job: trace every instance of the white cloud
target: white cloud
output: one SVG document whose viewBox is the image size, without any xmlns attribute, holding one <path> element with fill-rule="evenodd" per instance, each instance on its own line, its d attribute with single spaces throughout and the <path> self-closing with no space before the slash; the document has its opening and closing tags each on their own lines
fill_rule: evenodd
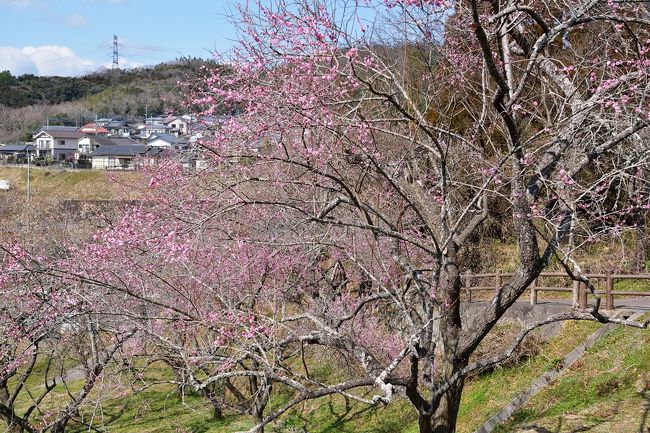
<svg viewBox="0 0 650 433">
<path fill-rule="evenodd" d="M 54 45 L 47 45 L 36 47 L 25 47 L 21 49 L 13 47 L 0 47 L 0 70 L 8 70 L 14 75 L 30 74 L 41 75 L 46 75 L 77 76 L 94 70 L 99 67 L 95 62 L 78 57 L 70 48 Z"/>
<path fill-rule="evenodd" d="M 16 71 L 20 71 L 21 74 L 38 74 L 38 69 L 35 62 L 21 50 L 13 47 L 0 47 L 0 70 L 9 70 L 12 74 L 16 75 Z"/>
<path fill-rule="evenodd" d="M 124 57 L 120 57 L 119 60 L 119 65 L 120 69 L 128 69 L 137 68 L 145 66 L 142 62 L 133 61 L 129 59 Z"/>
</svg>

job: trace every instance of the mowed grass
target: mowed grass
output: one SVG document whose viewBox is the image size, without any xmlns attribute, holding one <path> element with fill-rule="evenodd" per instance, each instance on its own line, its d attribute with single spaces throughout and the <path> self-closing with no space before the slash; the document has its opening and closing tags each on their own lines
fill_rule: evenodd
<svg viewBox="0 0 650 433">
<path fill-rule="evenodd" d="M 538 377 L 546 371 L 555 368 L 569 352 L 589 335 L 599 328 L 599 324 L 587 322 L 566 322 L 557 336 L 542 345 L 539 354 L 514 366 L 506 368 L 499 368 L 488 374 L 481 375 L 469 380 L 462 397 L 459 418 L 458 433 L 470 433 L 474 431 L 518 394 L 525 389 Z"/>
<path fill-rule="evenodd" d="M 522 426 L 535 425 L 545 428 L 555 433 L 565 433 L 581 431 L 588 431 L 592 433 L 646 433 L 650 427 L 650 331 L 626 328 L 618 328 L 607 335 L 600 341 L 580 360 L 556 381 L 533 398 L 525 408 L 514 416 L 512 420 L 498 431 L 502 433 L 514 432 Z"/>
<path fill-rule="evenodd" d="M 126 185 L 137 180 L 139 174 L 131 172 L 112 172 L 92 170 L 80 170 L 76 171 L 41 168 L 33 168 L 30 172 L 30 187 L 32 196 L 36 198 L 45 198 L 79 200 L 109 200 L 115 198 L 125 190 L 120 185 Z M 2 167 L 0 171 L 0 179 L 8 180 L 14 192 L 19 195 L 27 195 L 27 169 Z"/>
<path fill-rule="evenodd" d="M 615 416 L 640 416 L 645 400 L 633 391 L 635 381 L 641 371 L 647 371 L 650 358 L 650 332 L 621 329 L 613 332 L 565 375 L 531 402 L 503 432 L 512 432 L 520 425 L 538 422 L 547 427 L 554 427 L 565 413 L 575 413 L 591 422 L 606 418 L 618 406 Z M 85 407 L 82 412 L 83 420 L 103 431 L 123 433 L 151 432 L 226 433 L 247 430 L 254 424 L 249 416 L 227 411 L 225 419 L 214 420 L 210 406 L 203 398 L 189 391 L 181 398 L 172 384 L 158 384 L 136 393 L 128 386 L 102 385 L 93 394 L 102 404 Z M 557 337 L 543 344 L 539 354 L 516 365 L 471 378 L 467 382 L 459 416 L 458 433 L 471 433 L 545 371 L 556 367 L 566 354 L 598 328 L 599 324 L 584 322 L 567 322 Z M 265 430 L 274 433 L 417 433 L 417 416 L 409 402 L 399 396 L 388 406 L 369 407 L 339 394 L 300 404 Z M 274 397 L 267 412 L 280 407 L 292 398 L 291 392 L 276 386 Z M 168 380 L 172 375 L 163 366 L 146 370 L 146 382 Z M 336 376 L 338 369 L 324 361 L 320 374 Z M 88 431 L 88 426 L 71 425 L 69 431 L 77 432 Z M 360 396 L 368 397 L 377 392 L 371 389 L 358 392 Z M 640 430 L 618 430 L 609 431 L 636 432 Z"/>
</svg>

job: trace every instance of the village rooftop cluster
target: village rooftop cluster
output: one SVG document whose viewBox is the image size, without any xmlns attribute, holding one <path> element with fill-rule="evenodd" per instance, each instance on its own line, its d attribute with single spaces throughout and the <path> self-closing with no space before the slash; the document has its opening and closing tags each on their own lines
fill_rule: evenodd
<svg viewBox="0 0 650 433">
<path fill-rule="evenodd" d="M 134 162 L 137 158 L 154 159 L 165 153 L 181 155 L 189 165 L 195 166 L 201 162 L 191 145 L 203 136 L 203 132 L 216 121 L 208 116 L 200 119 L 188 115 L 165 117 L 149 117 L 142 123 L 132 122 L 119 118 L 102 118 L 79 127 L 59 126 L 44 126 L 34 133 L 30 143 L 10 144 L 0 145 L 0 159 L 6 163 L 31 163 L 37 165 L 55 165 L 73 168 L 128 170 L 136 168 Z"/>
</svg>

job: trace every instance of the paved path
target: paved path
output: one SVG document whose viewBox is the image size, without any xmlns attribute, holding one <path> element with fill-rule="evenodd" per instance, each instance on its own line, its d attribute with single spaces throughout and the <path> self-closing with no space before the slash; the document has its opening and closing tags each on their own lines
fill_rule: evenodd
<svg viewBox="0 0 650 433">
<path fill-rule="evenodd" d="M 650 312 L 650 297 L 646 296 L 644 297 L 620 298 L 616 298 L 614 304 L 615 310 L 628 310 L 636 312 Z M 538 299 L 534 307 L 556 311 L 566 308 L 572 307 L 572 300 L 568 298 L 562 299 Z M 515 308 L 520 309 L 528 309 L 533 306 L 526 299 L 521 299 L 515 303 Z M 483 299 L 479 299 L 465 304 L 474 307 L 489 302 L 489 300 Z M 600 310 L 605 312 L 605 301 L 604 296 L 601 296 L 601 305 Z M 593 307 L 594 303 L 593 297 L 588 298 L 588 307 Z"/>
</svg>

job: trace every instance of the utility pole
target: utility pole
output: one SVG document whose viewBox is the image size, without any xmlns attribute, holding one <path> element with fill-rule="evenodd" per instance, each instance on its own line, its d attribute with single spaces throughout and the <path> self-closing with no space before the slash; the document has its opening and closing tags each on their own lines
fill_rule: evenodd
<svg viewBox="0 0 650 433">
<path fill-rule="evenodd" d="M 112 69 L 119 69 L 119 62 L 118 43 L 118 37 L 117 35 L 113 35 L 113 58 Z"/>
<path fill-rule="evenodd" d="M 29 149 L 27 147 L 29 145 L 26 145 L 27 162 L 27 191 L 28 201 L 31 201 L 31 157 Z"/>
</svg>

